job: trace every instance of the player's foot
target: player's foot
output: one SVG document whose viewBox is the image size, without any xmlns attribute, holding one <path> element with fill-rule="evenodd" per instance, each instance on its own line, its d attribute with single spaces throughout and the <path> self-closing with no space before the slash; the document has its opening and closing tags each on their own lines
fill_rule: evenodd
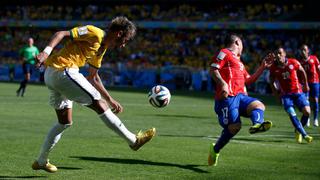
<svg viewBox="0 0 320 180">
<path fill-rule="evenodd" d="M 254 134 L 256 133 L 268 131 L 272 126 L 272 122 L 270 121 L 265 121 L 261 124 L 258 124 L 258 123 L 254 125 L 249 128 L 249 132 L 250 134 Z"/>
<path fill-rule="evenodd" d="M 144 132 L 139 131 L 137 135 L 136 136 L 136 142 L 132 145 L 130 145 L 130 148 L 135 151 L 137 151 L 139 148 L 152 139 L 153 135 L 154 137 L 156 133 L 156 129 L 154 128 L 152 128 Z"/>
<path fill-rule="evenodd" d="M 16 96 L 19 96 L 20 95 L 20 91 L 18 89 L 16 92 Z"/>
<path fill-rule="evenodd" d="M 297 131 L 295 131 L 295 138 L 298 143 L 302 143 L 302 135 Z"/>
<path fill-rule="evenodd" d="M 318 119 L 315 119 L 313 125 L 316 127 L 320 126 L 319 125 Z"/>
<path fill-rule="evenodd" d="M 306 125 L 308 127 L 310 127 L 310 118 L 309 118 Z"/>
<path fill-rule="evenodd" d="M 52 173 L 56 172 L 58 170 L 56 166 L 52 164 L 48 163 L 50 162 L 48 160 L 45 165 L 41 165 L 37 162 L 39 161 L 35 161 L 32 165 L 32 169 L 35 170 L 41 170 L 41 169 L 46 171 Z"/>
<path fill-rule="evenodd" d="M 311 143 L 313 139 L 314 138 L 308 135 L 307 135 L 303 138 L 309 143 Z"/>
<path fill-rule="evenodd" d="M 212 166 L 217 166 L 218 163 L 219 153 L 216 153 L 214 150 L 214 145 L 216 144 L 212 143 L 210 145 L 208 159 L 208 165 L 210 166 L 214 165 Z"/>
</svg>

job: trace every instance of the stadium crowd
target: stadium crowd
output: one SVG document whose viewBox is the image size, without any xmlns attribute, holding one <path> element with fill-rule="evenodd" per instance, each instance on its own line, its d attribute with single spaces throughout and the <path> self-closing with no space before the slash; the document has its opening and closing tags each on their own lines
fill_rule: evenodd
<svg viewBox="0 0 320 180">
<path fill-rule="evenodd" d="M 119 50 L 121 53 L 114 52 L 107 54 L 105 63 L 111 63 L 119 60 L 125 63 L 132 63 L 138 65 L 142 64 L 151 66 L 164 65 L 186 65 L 195 68 L 202 68 L 203 64 L 209 65 L 212 56 L 223 44 L 223 38 L 227 31 L 209 30 L 182 30 L 178 31 L 174 30 L 152 29 L 140 29 L 135 40 L 129 44 L 127 49 Z M 309 44 L 313 54 L 320 54 L 320 45 L 316 42 L 320 37 L 320 33 L 313 31 L 307 31 L 303 33 L 300 31 L 270 31 L 263 30 L 259 31 L 239 31 L 238 33 L 243 35 L 245 51 L 242 58 L 245 63 L 248 64 L 248 69 L 251 70 L 255 68 L 267 51 L 279 45 L 283 44 L 290 57 L 297 56 L 297 50 L 302 43 Z M 9 61 L 17 62 L 18 58 L 18 49 L 24 45 L 22 40 L 35 35 L 35 43 L 40 49 L 44 48 L 46 42 L 36 40 L 38 39 L 49 39 L 55 30 L 41 29 L 17 28 L 8 28 L 6 29 L 0 29 L 0 47 L 1 45 L 0 56 L 2 57 L 1 64 Z"/>
<path fill-rule="evenodd" d="M 246 65 L 249 72 L 252 72 L 260 63 L 263 56 L 270 50 L 279 45 L 283 45 L 289 57 L 298 57 L 297 50 L 302 43 L 308 44 L 313 54 L 320 55 L 320 46 L 317 41 L 320 37 L 320 32 L 313 30 L 232 30 L 190 29 L 169 29 L 155 28 L 153 29 L 138 29 L 137 36 L 133 42 L 129 43 L 127 48 L 107 53 L 103 66 L 119 72 L 125 69 L 129 69 L 133 71 L 137 71 L 141 69 L 159 69 L 159 67 L 164 67 L 173 65 L 186 66 L 194 72 L 199 72 L 207 68 L 210 64 L 212 56 L 223 46 L 223 41 L 224 35 L 231 31 L 242 35 L 243 42 L 245 49 L 242 58 Z M 185 22 L 190 21 L 218 21 L 222 22 L 235 21 L 265 21 L 272 22 L 301 20 L 305 17 L 308 6 L 298 1 L 282 2 L 276 2 L 258 1 L 254 3 L 243 3 L 235 1 L 227 4 L 222 2 L 218 2 L 213 6 L 206 3 L 191 3 L 187 4 L 175 3 L 169 4 L 139 3 L 135 1 L 131 4 L 124 4 L 120 1 L 108 4 L 108 6 L 93 2 L 92 4 L 76 5 L 61 4 L 51 5 L 36 4 L 32 5 L 13 5 L 7 4 L 0 7 L 0 21 L 5 22 L 8 20 L 18 21 L 37 20 L 58 20 L 65 21 L 74 20 L 107 21 L 118 15 L 124 15 L 135 21 L 171 21 L 176 22 L 181 21 Z M 47 42 L 53 33 L 61 28 L 14 27 L 9 26 L 0 28 L 0 55 L 1 59 L 0 64 L 7 64 L 10 68 L 10 72 L 12 72 L 16 64 L 19 64 L 19 57 L 18 50 L 23 46 L 26 39 L 30 37 L 34 38 L 35 44 L 39 49 L 43 49 Z M 313 19 L 307 18 L 306 21 Z"/>
<path fill-rule="evenodd" d="M 71 6 L 72 5 L 59 5 L 55 6 L 49 5 L 21 5 L 23 6 L 12 5 L 0 6 L 0 16 L 2 20 L 94 20 L 109 20 L 118 15 L 125 15 L 130 19 L 136 21 L 140 20 L 147 21 L 282 21 L 284 20 L 289 21 L 295 19 L 297 16 L 297 12 L 301 12 L 305 8 L 303 3 L 296 3 L 284 4 L 280 2 L 257 2 L 252 4 L 248 3 L 217 3 L 213 6 L 205 3 L 203 4 L 177 4 L 139 4 L 126 5 L 118 3 L 119 4 L 103 5 L 95 4 Z"/>
</svg>

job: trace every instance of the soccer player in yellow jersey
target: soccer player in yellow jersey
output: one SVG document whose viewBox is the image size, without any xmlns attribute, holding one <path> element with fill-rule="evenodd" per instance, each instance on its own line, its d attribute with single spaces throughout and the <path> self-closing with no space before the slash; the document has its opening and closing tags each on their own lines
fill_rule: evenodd
<svg viewBox="0 0 320 180">
<path fill-rule="evenodd" d="M 57 115 L 58 121 L 49 132 L 42 147 L 39 156 L 32 165 L 32 169 L 37 170 L 42 169 L 48 172 L 57 172 L 57 167 L 49 163 L 48 158 L 49 153 L 61 137 L 64 130 L 72 125 L 72 103 L 73 101 L 86 106 L 95 111 L 106 125 L 114 131 L 121 137 L 127 141 L 131 149 L 137 150 L 155 135 L 155 127 L 144 132 L 140 132 L 136 135 L 129 131 L 115 114 L 122 112 L 123 108 L 118 102 L 113 99 L 104 87 L 98 74 L 98 70 L 101 66 L 101 62 L 107 49 L 123 48 L 129 40 L 133 39 L 136 33 L 136 28 L 134 24 L 125 17 L 116 17 L 110 23 L 106 31 L 104 31 L 94 26 L 90 25 L 74 28 L 69 31 L 60 31 L 54 34 L 47 47 L 37 57 L 38 62 L 37 66 L 43 63 L 47 66 L 44 79 L 50 93 L 50 103 L 54 108 Z M 61 50 L 49 56 L 54 47 L 64 38 L 71 38 Z M 86 63 L 90 65 L 89 70 L 89 75 L 85 78 L 79 71 L 79 67 L 84 66 Z"/>
</svg>

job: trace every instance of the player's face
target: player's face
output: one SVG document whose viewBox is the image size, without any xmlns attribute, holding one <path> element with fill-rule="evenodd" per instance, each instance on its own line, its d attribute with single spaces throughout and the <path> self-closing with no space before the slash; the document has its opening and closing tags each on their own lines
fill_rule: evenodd
<svg viewBox="0 0 320 180">
<path fill-rule="evenodd" d="M 35 43 L 34 42 L 33 38 L 29 38 L 28 41 L 28 45 L 31 46 Z"/>
<path fill-rule="evenodd" d="M 116 33 L 115 37 L 111 43 L 109 47 L 110 48 L 124 48 L 129 40 L 129 38 L 125 35 L 121 32 L 123 31 L 120 31 Z"/>
<path fill-rule="evenodd" d="M 275 53 L 275 57 L 276 61 L 280 64 L 285 64 L 286 57 L 286 53 L 283 48 L 280 48 L 276 50 Z"/>
<path fill-rule="evenodd" d="M 309 55 L 309 50 L 307 46 L 305 45 L 303 46 L 302 46 L 301 50 L 301 54 L 303 58 L 307 59 Z"/>
<path fill-rule="evenodd" d="M 240 57 L 242 54 L 243 48 L 243 44 L 241 39 L 239 38 L 235 41 L 237 41 L 238 49 L 238 56 Z"/>
</svg>

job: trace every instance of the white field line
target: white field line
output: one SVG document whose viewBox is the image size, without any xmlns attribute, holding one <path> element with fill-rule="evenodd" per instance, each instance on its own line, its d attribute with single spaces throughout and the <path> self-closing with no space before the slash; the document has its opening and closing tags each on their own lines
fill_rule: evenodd
<svg viewBox="0 0 320 180">
<path fill-rule="evenodd" d="M 287 144 L 286 143 L 278 144 L 268 143 L 268 144 L 260 142 L 255 142 L 243 140 L 235 139 L 231 139 L 231 141 L 236 143 L 243 144 L 252 144 L 256 145 L 265 146 L 281 147 L 293 149 L 306 149 L 306 148 L 310 150 L 312 149 L 315 150 L 319 150 L 316 148 L 309 147 L 303 146 L 296 146 L 300 144 L 293 145 Z M 287 135 L 256 135 L 254 136 L 235 136 L 235 138 L 246 138 L 263 137 L 290 137 Z M 203 139 L 216 140 L 220 137 L 215 137 L 209 136 L 207 137 L 203 137 Z M 320 134 L 316 133 L 318 134 L 308 134 L 314 137 L 320 137 Z M 294 136 L 291 137 L 294 139 Z"/>
</svg>

